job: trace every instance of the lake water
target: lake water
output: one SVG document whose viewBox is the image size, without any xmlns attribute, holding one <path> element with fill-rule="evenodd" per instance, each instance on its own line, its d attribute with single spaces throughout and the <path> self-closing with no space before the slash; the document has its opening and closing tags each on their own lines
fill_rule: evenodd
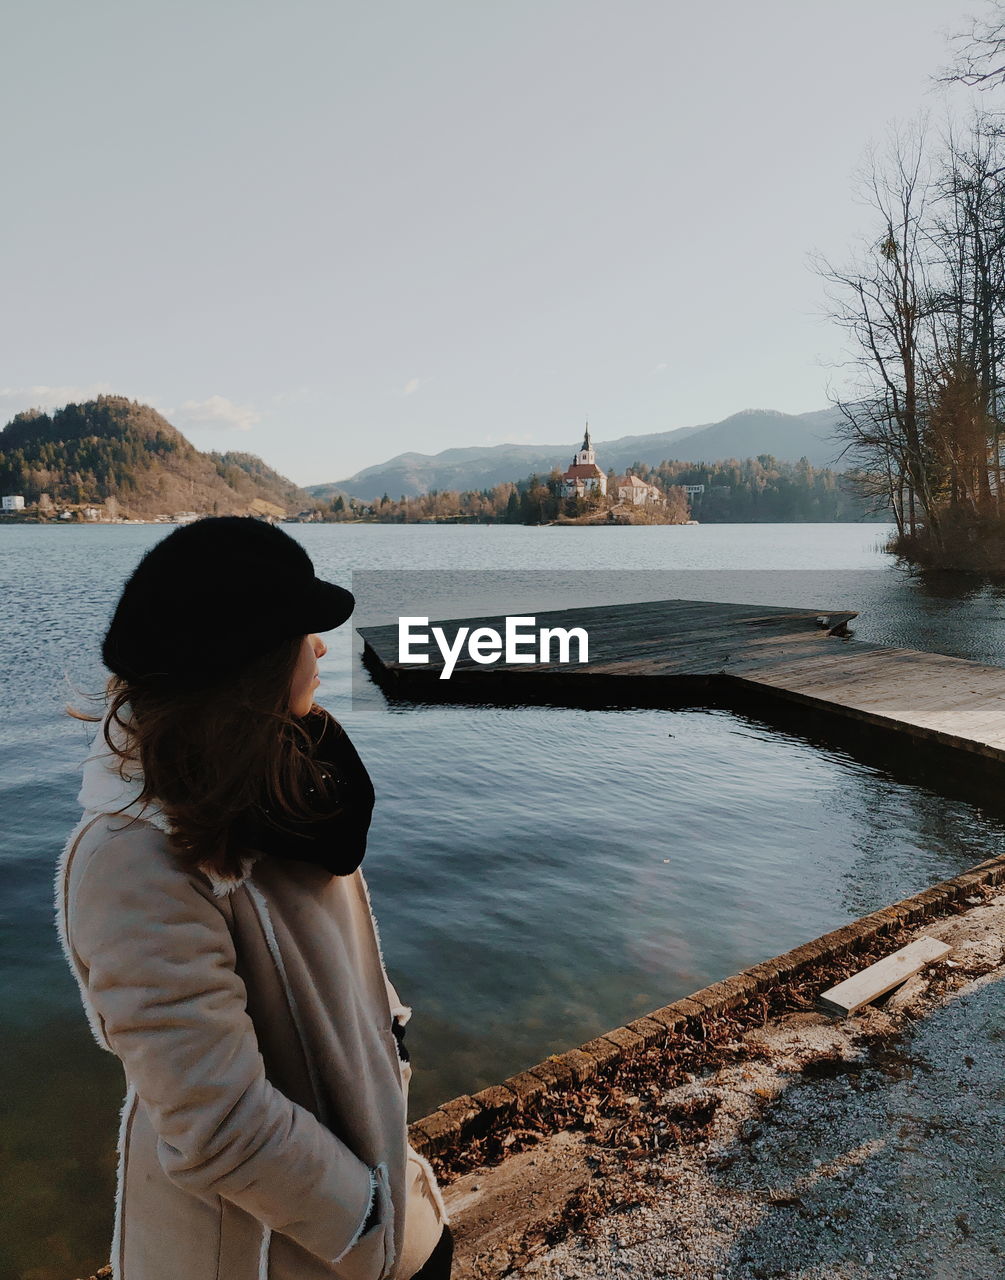
<svg viewBox="0 0 1005 1280">
<path fill-rule="evenodd" d="M 365 864 L 390 974 L 414 1014 L 407 1033 L 414 1064 L 410 1119 L 647 1011 L 1005 850 L 1005 806 L 986 782 L 939 790 L 908 750 L 889 763 L 726 711 L 391 706 L 359 670 L 359 641 L 335 632 L 317 697 L 345 723 L 374 779 L 378 802 Z M 3 732 L 0 736 L 0 998 L 7 1051 L 0 1062 L 0 1105 L 5 1139 L 0 1174 L 7 1209 L 0 1247 L 0 1275 L 63 1280 L 105 1260 L 110 1229 L 115 1121 L 122 1090 L 118 1063 L 91 1042 L 51 921 L 53 863 L 77 814 L 78 770 L 91 730 L 65 716 L 63 705 L 103 686 L 98 643 L 123 580 L 144 550 L 167 531 L 156 526 L 8 527 L 0 530 L 0 599 Z M 434 618 L 503 611 L 527 613 L 574 603 L 683 598 L 859 610 L 858 637 L 1005 665 L 1005 594 L 957 577 L 917 581 L 878 549 L 887 530 L 875 525 L 564 528 L 333 525 L 287 527 L 307 546 L 321 575 L 356 587 L 360 622 L 392 621 L 405 606 Z"/>
</svg>

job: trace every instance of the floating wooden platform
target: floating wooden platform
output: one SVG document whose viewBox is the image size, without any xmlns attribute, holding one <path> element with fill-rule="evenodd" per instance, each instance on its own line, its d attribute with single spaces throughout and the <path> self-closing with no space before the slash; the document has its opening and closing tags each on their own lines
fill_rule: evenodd
<svg viewBox="0 0 1005 1280">
<path fill-rule="evenodd" d="M 544 702 L 565 705 L 673 705 L 729 702 L 739 694 L 795 704 L 1005 762 L 1005 670 L 947 656 L 860 642 L 848 636 L 847 625 L 856 613 L 676 600 L 536 613 L 536 627 L 585 627 L 589 636 L 589 663 L 515 666 L 478 664 L 464 651 L 449 680 L 439 679 L 444 666 L 436 644 L 430 644 L 428 665 L 399 663 L 397 625 L 362 628 L 365 664 L 385 693 L 392 698 L 424 701 L 498 703 Z M 459 626 L 505 629 L 505 615 L 432 621 L 450 637 Z"/>
</svg>

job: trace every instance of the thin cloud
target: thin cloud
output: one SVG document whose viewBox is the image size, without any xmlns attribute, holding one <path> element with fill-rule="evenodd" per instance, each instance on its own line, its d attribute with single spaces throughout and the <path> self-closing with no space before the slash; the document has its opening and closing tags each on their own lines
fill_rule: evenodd
<svg viewBox="0 0 1005 1280">
<path fill-rule="evenodd" d="M 38 384 L 30 386 L 0 388 L 0 419 L 6 423 L 17 413 L 34 408 L 49 410 L 60 408 L 70 403 L 78 403 L 94 399 L 99 395 L 113 393 L 109 383 L 93 383 L 86 385 L 55 385 Z"/>
<path fill-rule="evenodd" d="M 276 393 L 271 398 L 272 404 L 283 406 L 294 405 L 313 402 L 315 397 L 311 387 L 307 386 L 302 386 L 297 388 Z"/>
<path fill-rule="evenodd" d="M 178 427 L 200 430 L 230 430 L 247 431 L 260 421 L 261 415 L 250 406 L 239 405 L 220 395 L 214 395 L 203 401 L 187 400 L 178 409 L 167 414 Z"/>
</svg>

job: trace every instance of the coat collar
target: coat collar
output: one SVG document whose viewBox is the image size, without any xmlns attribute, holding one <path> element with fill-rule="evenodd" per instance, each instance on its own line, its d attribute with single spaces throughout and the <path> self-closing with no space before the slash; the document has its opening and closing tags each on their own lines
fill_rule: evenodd
<svg viewBox="0 0 1005 1280">
<path fill-rule="evenodd" d="M 106 714 L 83 766 L 82 784 L 77 798 L 83 810 L 82 824 L 101 814 L 133 818 L 147 822 L 169 836 L 174 834 L 175 829 L 163 809 L 154 801 L 142 802 L 143 776 L 138 762 L 123 760 L 110 750 L 105 739 L 105 726 L 110 720 Z M 204 868 L 199 869 L 210 883 L 215 896 L 222 897 L 234 891 L 247 879 L 256 860 L 255 855 L 241 858 L 241 873 L 231 878 Z M 110 736 L 115 745 L 122 745 L 126 738 L 117 721 L 110 721 Z M 122 718 L 128 719 L 129 708 L 127 703 L 122 709 Z"/>
</svg>

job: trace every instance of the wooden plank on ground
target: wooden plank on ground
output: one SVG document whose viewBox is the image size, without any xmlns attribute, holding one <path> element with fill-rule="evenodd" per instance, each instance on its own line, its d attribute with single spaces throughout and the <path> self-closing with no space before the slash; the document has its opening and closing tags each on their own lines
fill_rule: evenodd
<svg viewBox="0 0 1005 1280">
<path fill-rule="evenodd" d="M 846 1015 L 852 1014 L 902 983 L 929 963 L 944 957 L 954 949 L 949 944 L 930 937 L 922 937 L 904 947 L 826 991 L 820 997 L 821 1003 L 826 1007 Z"/>
</svg>

